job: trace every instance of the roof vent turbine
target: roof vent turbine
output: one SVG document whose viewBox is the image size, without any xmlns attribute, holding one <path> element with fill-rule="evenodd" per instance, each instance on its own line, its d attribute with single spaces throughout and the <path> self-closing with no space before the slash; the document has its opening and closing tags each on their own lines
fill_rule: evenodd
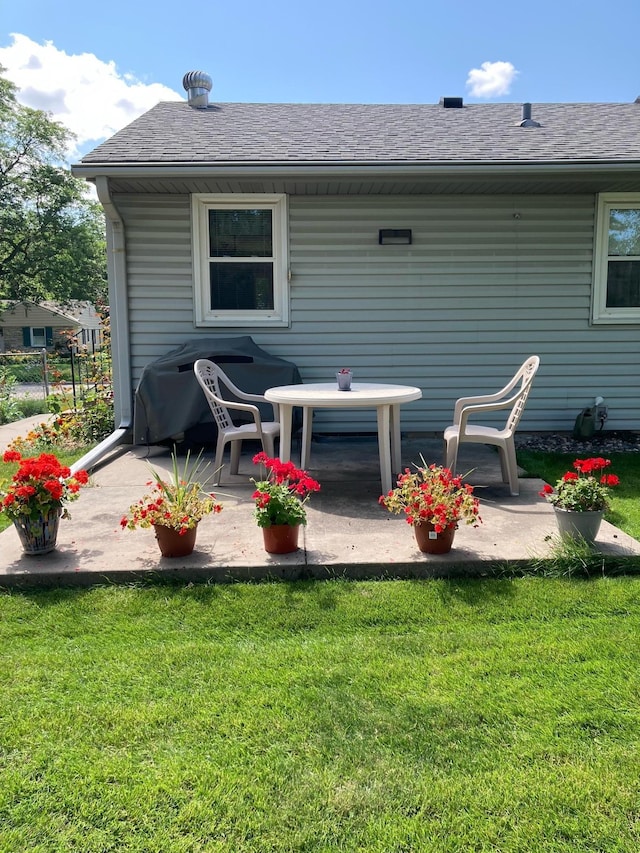
<svg viewBox="0 0 640 853">
<path fill-rule="evenodd" d="M 532 112 L 532 107 L 531 103 L 523 103 L 522 108 L 522 119 L 517 126 L 524 127 L 541 127 L 541 124 L 535 121 L 531 118 Z"/>
<path fill-rule="evenodd" d="M 188 95 L 188 104 L 192 107 L 198 109 L 206 109 L 208 105 L 208 94 L 212 88 L 212 79 L 206 72 L 200 71 L 190 71 L 184 75 L 182 83 Z"/>
</svg>

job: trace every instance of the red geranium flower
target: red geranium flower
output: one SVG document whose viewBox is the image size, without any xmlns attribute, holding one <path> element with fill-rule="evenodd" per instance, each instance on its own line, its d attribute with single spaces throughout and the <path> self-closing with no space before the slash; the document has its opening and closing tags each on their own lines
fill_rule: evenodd
<svg viewBox="0 0 640 853">
<path fill-rule="evenodd" d="M 609 503 L 609 496 L 608 487 L 619 485 L 619 478 L 613 474 L 606 474 L 596 475 L 611 464 L 609 460 L 602 457 L 594 457 L 587 459 L 577 459 L 572 463 L 575 470 L 566 472 L 557 482 L 555 489 L 547 484 L 539 494 L 544 497 L 553 505 L 562 509 L 579 512 L 607 510 Z"/>
<path fill-rule="evenodd" d="M 63 466 L 53 453 L 42 453 L 37 456 L 25 458 L 16 450 L 6 450 L 2 458 L 7 463 L 18 462 L 18 467 L 9 485 L 0 495 L 0 500 L 7 515 L 14 520 L 23 517 L 37 518 L 56 509 L 61 510 L 64 517 L 70 516 L 65 504 L 77 498 L 80 487 L 88 482 L 87 471 L 79 471 L 73 476 L 68 466 Z"/>
<path fill-rule="evenodd" d="M 320 484 L 309 476 L 307 472 L 296 468 L 292 462 L 282 462 L 276 458 L 270 458 L 263 451 L 253 457 L 254 464 L 264 465 L 267 470 L 266 477 L 260 481 L 252 480 L 257 487 L 252 496 L 255 501 L 255 517 L 260 528 L 278 524 L 298 525 L 306 523 L 305 505 L 312 492 L 320 491 Z"/>
</svg>

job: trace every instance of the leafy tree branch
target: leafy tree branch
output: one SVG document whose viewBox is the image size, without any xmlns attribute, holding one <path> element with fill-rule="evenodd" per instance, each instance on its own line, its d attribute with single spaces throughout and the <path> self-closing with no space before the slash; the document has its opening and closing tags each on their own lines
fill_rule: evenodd
<svg viewBox="0 0 640 853">
<path fill-rule="evenodd" d="M 47 113 L 18 104 L 15 85 L 2 76 L 4 70 L 0 65 L 0 299 L 31 300 L 53 299 L 63 302 L 73 299 L 104 301 L 106 294 L 106 259 L 103 215 L 99 205 L 87 198 L 85 182 L 73 177 L 64 163 L 65 149 L 72 136 L 61 124 L 52 120 Z"/>
</svg>

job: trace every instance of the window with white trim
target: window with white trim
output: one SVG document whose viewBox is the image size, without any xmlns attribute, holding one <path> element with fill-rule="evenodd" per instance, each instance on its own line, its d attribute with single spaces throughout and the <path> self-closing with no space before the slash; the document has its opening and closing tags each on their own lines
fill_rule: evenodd
<svg viewBox="0 0 640 853">
<path fill-rule="evenodd" d="M 33 347 L 45 347 L 47 343 L 46 338 L 46 331 L 45 327 L 30 327 L 30 339 L 31 337 L 30 345 Z"/>
<path fill-rule="evenodd" d="M 640 323 L 640 194 L 600 194 L 598 200 L 592 298 L 592 319 L 594 323 Z"/>
<path fill-rule="evenodd" d="M 192 226 L 193 244 L 195 320 L 197 326 L 287 326 L 289 313 L 287 213 L 286 195 L 231 195 L 193 194 L 192 199 Z"/>
</svg>

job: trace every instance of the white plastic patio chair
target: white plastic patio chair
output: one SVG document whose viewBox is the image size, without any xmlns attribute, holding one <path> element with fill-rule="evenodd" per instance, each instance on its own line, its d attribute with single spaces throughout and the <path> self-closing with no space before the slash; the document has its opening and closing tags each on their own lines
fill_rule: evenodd
<svg viewBox="0 0 640 853">
<path fill-rule="evenodd" d="M 194 372 L 197 380 L 203 390 L 217 426 L 218 432 L 212 482 L 217 486 L 220 482 L 225 444 L 231 443 L 230 460 L 230 474 L 237 474 L 239 465 L 242 441 L 246 439 L 255 439 L 259 440 L 265 453 L 271 457 L 275 457 L 275 439 L 280 434 L 279 412 L 277 404 L 270 404 L 274 409 L 274 421 L 263 421 L 256 403 L 266 403 L 264 396 L 246 393 L 238 389 L 218 365 L 208 359 L 198 359 L 194 365 Z M 235 425 L 229 413 L 229 409 L 250 413 L 253 419 L 252 423 Z M 235 397 L 248 402 L 240 402 L 225 399 L 220 388 L 221 382 Z"/>
<path fill-rule="evenodd" d="M 465 442 L 486 444 L 498 446 L 503 481 L 509 484 L 511 495 L 518 496 L 519 490 L 514 436 L 541 359 L 537 356 L 532 356 L 526 360 L 509 383 L 497 393 L 486 395 L 460 398 L 455 402 L 454 423 L 444 430 L 445 458 L 445 466 L 455 472 L 459 445 Z M 503 409 L 510 411 L 503 429 L 469 423 L 483 414 Z"/>
</svg>

